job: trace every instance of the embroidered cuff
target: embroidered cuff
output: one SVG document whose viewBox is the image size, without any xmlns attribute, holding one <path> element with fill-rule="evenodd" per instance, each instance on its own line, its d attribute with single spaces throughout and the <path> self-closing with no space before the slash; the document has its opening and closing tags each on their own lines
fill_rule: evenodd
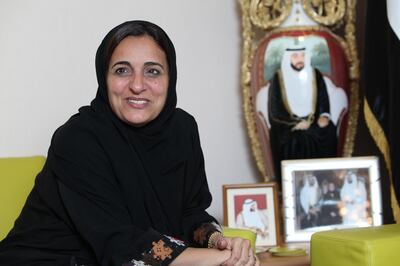
<svg viewBox="0 0 400 266">
<path fill-rule="evenodd" d="M 137 260 L 133 259 L 129 262 L 123 264 L 122 266 L 161 266 L 168 265 L 179 255 L 187 248 L 187 245 L 182 241 L 173 237 L 165 235 L 161 235 L 160 239 L 151 242 L 152 246 L 150 250 L 145 251 L 142 255 L 142 260 Z"/>
</svg>

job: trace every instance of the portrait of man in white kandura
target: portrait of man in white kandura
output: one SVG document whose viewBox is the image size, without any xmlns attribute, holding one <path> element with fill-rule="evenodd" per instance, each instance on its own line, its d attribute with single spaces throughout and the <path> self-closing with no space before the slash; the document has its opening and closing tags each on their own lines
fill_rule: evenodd
<svg viewBox="0 0 400 266">
<path fill-rule="evenodd" d="M 236 220 L 236 227 L 243 228 L 249 228 L 257 233 L 257 240 L 261 241 L 269 237 L 269 223 L 267 214 L 266 210 L 259 209 L 257 203 L 254 199 L 248 198 L 243 202 L 242 211 L 237 215 Z"/>
<path fill-rule="evenodd" d="M 367 191 L 365 182 L 366 182 L 364 178 L 360 176 L 360 177 L 357 176 L 355 171 L 348 171 L 344 179 L 343 185 L 340 192 L 340 196 L 343 204 L 343 206 L 340 211 L 343 218 L 343 225 L 368 225 L 367 214 Z"/>
<path fill-rule="evenodd" d="M 329 77 L 323 74 L 321 70 L 311 64 L 312 61 L 317 62 L 330 71 L 329 52 L 326 40 L 321 37 L 283 37 L 270 43 L 266 49 L 264 64 L 264 78 L 267 84 L 259 90 L 256 97 L 256 109 L 262 115 L 269 132 L 270 143 L 274 159 L 275 171 L 279 173 L 280 161 L 286 159 L 295 159 L 314 158 L 335 157 L 337 152 L 337 143 L 338 125 L 341 117 L 348 107 L 347 95 L 342 88 L 336 86 Z M 271 61 L 276 63 L 271 66 Z"/>
<path fill-rule="evenodd" d="M 318 204 L 320 200 L 321 196 L 321 190 L 316 176 L 311 173 L 305 173 L 303 180 L 303 185 L 300 190 L 300 195 L 299 199 L 300 201 L 300 205 L 304 214 L 300 216 L 300 227 L 301 229 L 318 226 L 319 212 L 319 208 Z"/>
</svg>

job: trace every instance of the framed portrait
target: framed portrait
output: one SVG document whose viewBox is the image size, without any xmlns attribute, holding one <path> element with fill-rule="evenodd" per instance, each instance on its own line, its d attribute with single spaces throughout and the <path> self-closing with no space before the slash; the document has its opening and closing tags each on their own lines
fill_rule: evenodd
<svg viewBox="0 0 400 266">
<path fill-rule="evenodd" d="M 233 228 L 243 228 L 255 231 L 257 235 L 256 242 L 256 247 L 258 248 L 277 245 L 281 242 L 280 233 L 279 213 L 278 208 L 276 182 L 271 182 L 269 183 L 241 184 L 227 185 L 223 185 L 224 208 L 224 225 Z"/>
<path fill-rule="evenodd" d="M 341 158 L 286 160 L 282 161 L 282 190 L 283 196 L 282 200 L 284 212 L 285 242 L 294 242 L 309 241 L 314 232 L 333 229 L 382 225 L 380 180 L 377 157 L 341 157 Z"/>
<path fill-rule="evenodd" d="M 276 177 L 281 174 L 280 161 L 290 158 L 300 158 L 339 157 L 350 154 L 349 149 L 354 128 L 348 126 L 350 112 L 353 116 L 349 121 L 354 121 L 354 102 L 350 101 L 351 93 L 347 61 L 342 44 L 328 32 L 321 30 L 310 30 L 306 31 L 280 32 L 269 35 L 261 41 L 254 59 L 252 91 L 254 96 L 255 120 L 257 136 L 261 142 L 265 165 L 268 170 L 268 175 Z M 328 123 L 323 126 L 318 126 L 325 117 Z M 322 150 L 317 147 L 321 146 L 327 147 Z M 305 122 L 308 126 L 302 127 Z"/>
<path fill-rule="evenodd" d="M 350 4 L 345 1 L 330 1 L 329 6 L 324 1 L 268 1 L 241 0 L 242 18 L 243 26 L 241 78 L 244 112 L 252 150 L 257 165 L 265 181 L 281 182 L 281 161 L 291 158 L 308 158 L 347 157 L 352 156 L 357 127 L 359 107 L 359 64 L 355 40 L 355 4 Z"/>
</svg>

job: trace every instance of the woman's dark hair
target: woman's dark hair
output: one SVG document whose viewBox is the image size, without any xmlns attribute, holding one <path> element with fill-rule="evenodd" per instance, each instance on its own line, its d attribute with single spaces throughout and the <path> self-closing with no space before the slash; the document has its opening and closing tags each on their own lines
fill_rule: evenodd
<svg viewBox="0 0 400 266">
<path fill-rule="evenodd" d="M 106 53 L 105 57 L 105 61 L 107 64 L 107 68 L 113 52 L 120 42 L 124 39 L 129 36 L 141 36 L 146 35 L 152 37 L 159 46 L 167 55 L 167 62 L 170 62 L 170 58 L 168 56 L 171 52 L 175 57 L 175 52 L 167 35 L 161 28 L 154 24 L 149 22 L 141 21 L 133 21 L 131 22 L 126 22 L 115 28 L 115 32 L 113 29 L 111 32 L 111 37 L 108 44 L 105 49 Z"/>
</svg>

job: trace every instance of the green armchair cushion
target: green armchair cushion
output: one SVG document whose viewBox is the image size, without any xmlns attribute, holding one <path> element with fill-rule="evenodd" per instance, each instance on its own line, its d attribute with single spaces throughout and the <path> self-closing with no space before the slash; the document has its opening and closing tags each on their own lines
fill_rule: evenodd
<svg viewBox="0 0 400 266">
<path fill-rule="evenodd" d="M 314 233 L 311 239 L 311 266 L 318 266 L 394 266 L 400 265 L 400 224 L 388 225 L 360 228 L 333 230 Z"/>
<path fill-rule="evenodd" d="M 14 222 L 18 216 L 25 202 L 27 197 L 33 186 L 35 177 L 39 173 L 43 166 L 45 161 L 45 156 L 33 156 L 30 157 L 0 158 L 0 240 L 2 240 L 8 233 L 13 226 Z"/>
</svg>

